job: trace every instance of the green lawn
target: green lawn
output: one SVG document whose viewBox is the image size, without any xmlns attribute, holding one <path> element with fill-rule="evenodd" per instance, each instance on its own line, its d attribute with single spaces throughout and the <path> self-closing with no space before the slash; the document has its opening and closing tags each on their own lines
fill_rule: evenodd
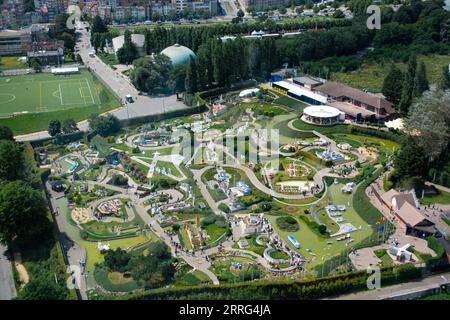
<svg viewBox="0 0 450 320">
<path fill-rule="evenodd" d="M 300 119 L 297 119 L 297 120 L 293 122 L 293 126 L 297 129 L 301 130 L 316 131 L 324 134 L 341 133 L 346 133 L 348 129 L 347 125 L 343 124 L 339 124 L 328 126 L 323 126 L 310 124 L 305 122 Z"/>
<path fill-rule="evenodd" d="M 381 92 L 381 90 L 384 78 L 390 69 L 390 63 L 387 62 L 382 65 L 373 63 L 364 65 L 358 70 L 346 73 L 336 73 L 332 74 L 332 80 L 345 83 L 349 85 L 362 89 L 366 89 L 375 93 Z M 430 55 L 428 56 L 418 56 L 418 63 L 424 61 L 426 67 L 428 80 L 431 84 L 436 83 L 440 80 L 442 72 L 442 67 L 448 65 L 450 61 L 450 56 L 446 55 Z M 407 67 L 407 63 L 396 63 L 397 67 L 403 71 L 405 71 Z"/>
<path fill-rule="evenodd" d="M 178 236 L 180 241 L 183 246 L 189 250 L 191 250 L 193 247 L 191 242 L 188 236 L 188 234 L 186 230 L 182 227 L 178 232 Z"/>
<path fill-rule="evenodd" d="M 420 199 L 420 202 L 425 205 L 434 204 L 450 204 L 450 193 L 440 190 L 439 189 L 439 193 L 437 195 L 431 196 L 426 196 Z"/>
<path fill-rule="evenodd" d="M 312 269 L 321 263 L 322 256 L 326 259 L 332 256 L 336 256 L 348 248 L 345 244 L 345 241 L 337 241 L 333 238 L 329 238 L 321 237 L 308 227 L 305 221 L 301 219 L 297 219 L 300 226 L 299 230 L 295 232 L 284 231 L 279 229 L 276 223 L 277 216 L 271 215 L 267 215 L 267 217 L 280 236 L 291 249 L 302 254 L 307 259 L 313 259 L 313 255 L 309 254 L 306 249 L 311 249 L 313 253 L 317 255 L 315 261 L 306 262 L 306 267 Z M 361 229 L 352 233 L 353 240 L 352 247 L 372 235 L 373 230 L 354 209 L 353 205 L 348 207 L 348 203 L 352 204 L 352 195 L 345 194 L 341 192 L 342 184 L 334 184 L 329 187 L 326 200 L 323 201 L 322 206 L 326 205 L 330 202 L 337 205 L 345 205 L 348 209 L 342 215 L 347 221 L 351 223 L 358 229 L 361 225 Z M 300 244 L 300 250 L 295 248 L 288 239 L 288 235 L 293 235 Z M 298 216 L 304 210 L 299 210 L 294 216 Z M 329 241 L 331 244 L 327 244 Z"/>
<path fill-rule="evenodd" d="M 207 225 L 204 229 L 209 236 L 211 238 L 207 241 L 206 242 L 207 244 L 211 243 L 215 241 L 221 237 L 227 232 L 227 228 L 223 228 L 219 227 L 214 223 Z"/>
<path fill-rule="evenodd" d="M 156 167 L 162 167 L 160 168 L 170 169 L 171 173 L 173 176 L 181 178 L 182 176 L 182 175 L 178 169 L 175 166 L 172 162 L 162 161 L 158 161 L 156 165 Z"/>
<path fill-rule="evenodd" d="M 303 110 L 307 105 L 304 103 L 295 99 L 291 98 L 288 96 L 273 92 L 280 98 L 278 98 L 274 101 L 278 104 L 286 106 L 293 110 L 297 112 L 302 112 Z"/>
<path fill-rule="evenodd" d="M 239 282 L 245 280 L 251 280 L 252 275 L 254 279 L 264 277 L 264 272 L 261 267 L 257 267 L 255 266 L 251 267 L 249 263 L 255 264 L 255 260 L 244 257 L 239 257 L 228 257 L 224 259 L 216 259 L 214 260 L 210 269 L 219 278 L 220 282 L 226 283 Z M 236 263 L 243 263 L 243 269 L 231 269 L 231 262 Z"/>
<path fill-rule="evenodd" d="M 441 293 L 439 294 L 430 295 L 420 298 L 418 299 L 420 300 L 450 300 L 450 293 Z"/>
<path fill-rule="evenodd" d="M 23 69 L 28 68 L 28 65 L 25 63 L 23 63 L 17 59 L 20 57 L 14 56 L 4 56 L 6 57 L 1 57 L 0 66 L 0 71 L 12 69 Z"/>
<path fill-rule="evenodd" d="M 247 241 L 248 245 L 248 247 L 242 249 L 246 250 L 251 251 L 261 256 L 263 256 L 266 246 L 261 246 L 258 244 L 256 242 L 257 235 L 250 235 L 252 236 L 247 236 L 240 239 L 241 240 Z M 239 249 L 239 246 L 236 242 L 233 246 L 233 248 Z"/>
<path fill-rule="evenodd" d="M 377 249 L 379 250 L 375 250 L 374 253 L 381 261 L 381 267 L 384 268 L 393 266 L 393 264 L 394 264 L 392 259 L 387 252 L 387 250 L 385 249 Z"/>
<path fill-rule="evenodd" d="M 79 121 L 85 119 L 94 113 L 98 114 L 120 106 L 120 103 L 111 92 L 100 83 L 98 79 L 86 70 L 82 70 L 79 74 L 65 75 L 55 75 L 48 73 L 32 74 L 28 75 L 5 77 L 0 78 L 0 125 L 5 125 L 10 127 L 16 135 L 45 130 L 47 129 L 49 121 L 55 119 L 63 120 L 69 118 Z"/>
</svg>

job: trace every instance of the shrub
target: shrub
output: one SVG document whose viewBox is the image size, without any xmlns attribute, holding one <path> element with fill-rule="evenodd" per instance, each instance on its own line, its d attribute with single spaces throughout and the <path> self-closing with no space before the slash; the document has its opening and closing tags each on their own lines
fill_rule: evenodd
<svg viewBox="0 0 450 320">
<path fill-rule="evenodd" d="M 229 207 L 224 203 L 220 203 L 218 207 L 220 210 L 226 213 L 230 213 L 231 211 Z"/>
<path fill-rule="evenodd" d="M 327 229 L 325 225 L 320 225 L 318 228 L 318 230 L 321 234 L 325 234 L 327 231 Z"/>
<path fill-rule="evenodd" d="M 291 216 L 284 216 L 276 219 L 276 222 L 278 226 L 281 230 L 287 231 L 294 232 L 299 230 L 299 226 L 297 220 Z"/>
<path fill-rule="evenodd" d="M 128 178 L 118 174 L 112 177 L 108 183 L 109 184 L 116 186 L 123 186 L 128 184 Z"/>
</svg>

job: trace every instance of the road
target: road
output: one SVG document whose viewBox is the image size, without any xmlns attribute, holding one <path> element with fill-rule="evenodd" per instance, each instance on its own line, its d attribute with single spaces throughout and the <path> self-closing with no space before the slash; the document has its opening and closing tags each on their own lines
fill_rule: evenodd
<svg viewBox="0 0 450 320">
<path fill-rule="evenodd" d="M 446 273 L 444 274 L 434 275 L 417 281 L 413 281 L 391 286 L 385 287 L 378 289 L 369 291 L 365 291 L 343 295 L 328 299 L 335 300 L 381 300 L 389 298 L 389 297 L 416 291 L 434 288 L 439 286 L 442 284 L 450 282 L 450 273 Z"/>
<path fill-rule="evenodd" d="M 13 275 L 12 266 L 10 261 L 6 254 L 7 247 L 1 244 L 0 245 L 0 300 L 10 300 L 16 297 L 16 290 Z"/>
<path fill-rule="evenodd" d="M 237 7 L 234 1 L 235 0 L 222 0 L 221 3 L 222 8 L 225 10 L 226 14 L 227 15 L 223 18 L 228 20 L 236 17 L 239 9 Z M 245 8 L 241 5 L 241 8 Z"/>
<path fill-rule="evenodd" d="M 69 265 L 80 267 L 80 261 L 86 261 L 87 256 L 85 248 L 80 245 L 68 236 L 68 233 L 65 226 L 66 221 L 60 214 L 61 211 L 56 202 L 57 198 L 64 197 L 64 193 L 57 193 L 52 190 L 50 185 L 47 181 L 46 188 L 50 196 L 50 200 L 52 208 L 54 218 L 57 224 L 59 232 L 59 240 L 63 249 L 63 253 L 66 257 Z M 86 278 L 83 274 L 80 279 L 79 286 L 79 290 L 80 295 L 83 300 L 87 300 L 87 295 L 86 291 L 87 289 Z"/>
<path fill-rule="evenodd" d="M 133 96 L 135 102 L 131 103 L 127 103 L 122 107 L 109 112 L 121 120 L 125 119 L 157 114 L 161 114 L 165 112 L 189 108 L 185 104 L 177 100 L 175 95 L 159 97 L 153 97 L 138 95 L 138 91 L 120 71 L 114 70 L 100 60 L 97 56 L 92 57 L 88 55 L 92 49 L 90 45 L 90 36 L 88 31 L 84 27 L 88 25 L 83 22 L 79 22 L 78 31 L 81 35 L 77 43 L 79 49 L 79 53 L 85 65 L 90 67 L 91 71 L 95 73 L 122 101 L 125 101 L 125 96 L 129 94 Z M 46 138 L 50 138 L 49 134 L 45 131 L 33 133 L 14 137 L 19 141 L 31 141 Z M 83 131 L 88 131 L 89 127 L 87 121 L 82 121 L 78 123 L 78 128 Z"/>
</svg>

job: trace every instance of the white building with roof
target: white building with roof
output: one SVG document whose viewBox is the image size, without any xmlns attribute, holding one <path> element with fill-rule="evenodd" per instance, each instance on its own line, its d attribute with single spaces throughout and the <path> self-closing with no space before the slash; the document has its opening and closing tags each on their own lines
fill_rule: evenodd
<svg viewBox="0 0 450 320">
<path fill-rule="evenodd" d="M 131 37 L 132 42 L 134 43 L 140 55 L 144 55 L 144 48 L 145 36 L 142 34 L 132 34 Z M 122 35 L 112 39 L 113 49 L 114 49 L 114 53 L 117 54 L 117 52 L 124 44 L 124 35 Z"/>
<path fill-rule="evenodd" d="M 285 94 L 294 98 L 305 102 L 312 105 L 323 105 L 327 103 L 327 97 L 324 96 L 311 91 L 300 85 L 295 84 L 287 81 L 281 80 L 283 81 L 277 81 L 272 83 L 272 89 L 281 93 Z"/>
</svg>

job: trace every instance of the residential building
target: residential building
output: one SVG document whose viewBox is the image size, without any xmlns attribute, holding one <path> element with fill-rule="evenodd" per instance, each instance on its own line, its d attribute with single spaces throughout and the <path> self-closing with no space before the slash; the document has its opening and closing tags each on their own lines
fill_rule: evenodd
<svg viewBox="0 0 450 320">
<path fill-rule="evenodd" d="M 289 1 L 285 0 L 244 0 L 244 4 L 245 8 L 248 8 L 249 6 L 253 6 L 257 9 L 255 10 L 260 10 L 268 6 L 270 6 L 274 8 L 278 7 L 280 5 L 285 5 L 289 3 Z"/>
<path fill-rule="evenodd" d="M 17 29 L 23 26 L 31 24 L 31 12 L 25 12 L 25 8 L 22 0 L 3 0 L 0 5 L 0 29 Z"/>
<path fill-rule="evenodd" d="M 31 43 L 31 33 L 28 29 L 26 30 L 8 30 L 0 31 L 0 55 L 12 55 L 23 54 L 27 52 L 29 47 Z"/>
</svg>

